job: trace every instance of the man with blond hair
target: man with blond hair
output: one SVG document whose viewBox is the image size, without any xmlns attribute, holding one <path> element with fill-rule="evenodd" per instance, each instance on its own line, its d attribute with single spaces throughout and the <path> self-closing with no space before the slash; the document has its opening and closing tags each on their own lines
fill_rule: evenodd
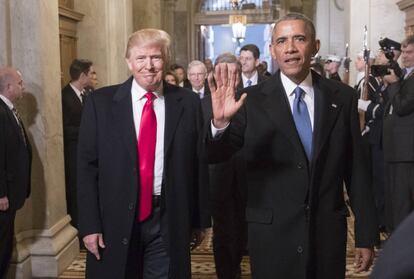
<svg viewBox="0 0 414 279">
<path fill-rule="evenodd" d="M 14 226 L 16 211 L 22 207 L 30 192 L 31 152 L 31 147 L 22 122 L 15 106 L 16 101 L 23 97 L 24 87 L 21 75 L 16 69 L 9 67 L 0 67 L 0 278 L 5 278 L 12 253 L 13 248 Z"/>
<path fill-rule="evenodd" d="M 78 184 L 79 223 L 80 233 L 88 252 L 86 274 L 87 278 L 143 278 L 147 279 L 172 278 L 191 278 L 190 253 L 190 242 L 200 243 L 204 235 L 204 229 L 210 225 L 207 202 L 208 196 L 208 173 L 201 147 L 202 117 L 200 99 L 182 88 L 163 83 L 164 74 L 170 59 L 170 37 L 165 31 L 154 29 L 143 29 L 132 34 L 129 39 L 126 54 L 126 62 L 132 74 L 128 80 L 121 84 L 99 89 L 90 95 L 84 108 L 79 137 Z"/>
</svg>

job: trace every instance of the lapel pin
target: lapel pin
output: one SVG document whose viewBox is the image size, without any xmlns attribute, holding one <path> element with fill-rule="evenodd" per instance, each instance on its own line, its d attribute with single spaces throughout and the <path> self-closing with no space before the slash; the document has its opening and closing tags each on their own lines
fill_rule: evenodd
<svg viewBox="0 0 414 279">
<path fill-rule="evenodd" d="M 332 107 L 337 108 L 337 105 L 335 104 L 331 104 Z"/>
</svg>

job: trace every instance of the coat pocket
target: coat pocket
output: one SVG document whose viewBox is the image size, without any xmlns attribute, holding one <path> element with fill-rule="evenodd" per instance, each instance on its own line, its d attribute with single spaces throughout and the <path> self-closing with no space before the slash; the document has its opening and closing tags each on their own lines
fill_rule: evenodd
<svg viewBox="0 0 414 279">
<path fill-rule="evenodd" d="M 273 220 L 273 210 L 270 208 L 246 208 L 246 221 L 250 223 L 270 224 L 272 224 Z"/>
</svg>

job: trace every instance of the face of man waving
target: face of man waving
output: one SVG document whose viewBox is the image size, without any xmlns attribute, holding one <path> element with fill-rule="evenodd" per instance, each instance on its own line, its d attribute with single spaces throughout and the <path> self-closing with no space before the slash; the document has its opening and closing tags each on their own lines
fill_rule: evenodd
<svg viewBox="0 0 414 279">
<path fill-rule="evenodd" d="M 128 58 L 126 58 L 126 61 L 130 70 L 136 81 L 140 86 L 148 91 L 155 91 L 161 84 L 163 79 L 164 61 L 162 53 L 161 47 L 156 45 L 143 45 L 141 46 L 135 46 L 130 49 Z"/>
</svg>

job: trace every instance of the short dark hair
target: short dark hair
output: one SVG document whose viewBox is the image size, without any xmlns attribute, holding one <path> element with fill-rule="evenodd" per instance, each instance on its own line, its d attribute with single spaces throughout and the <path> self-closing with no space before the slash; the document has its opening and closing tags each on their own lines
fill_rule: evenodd
<svg viewBox="0 0 414 279">
<path fill-rule="evenodd" d="M 70 75 L 72 81 L 75 81 L 79 79 L 82 73 L 87 74 L 89 73 L 90 68 L 93 64 L 90 60 L 82 59 L 74 59 L 71 64 L 70 67 L 69 71 Z"/>
<path fill-rule="evenodd" d="M 409 36 L 405 38 L 405 40 L 400 44 L 404 47 L 406 47 L 410 44 L 414 44 L 414 35 L 409 35 Z"/>
<path fill-rule="evenodd" d="M 259 59 L 260 55 L 260 51 L 258 47 L 256 45 L 252 44 L 246 44 L 248 45 L 244 45 L 240 50 L 240 52 L 243 51 L 248 51 L 252 52 L 253 56 L 256 60 Z"/>
<path fill-rule="evenodd" d="M 315 40 L 316 38 L 316 33 L 314 25 L 311 19 L 304 15 L 299 13 L 289 13 L 277 20 L 275 23 L 272 34 L 272 43 L 273 41 L 273 35 L 277 25 L 281 22 L 283 21 L 294 20 L 300 20 L 304 22 L 310 33 L 312 40 Z"/>
</svg>

